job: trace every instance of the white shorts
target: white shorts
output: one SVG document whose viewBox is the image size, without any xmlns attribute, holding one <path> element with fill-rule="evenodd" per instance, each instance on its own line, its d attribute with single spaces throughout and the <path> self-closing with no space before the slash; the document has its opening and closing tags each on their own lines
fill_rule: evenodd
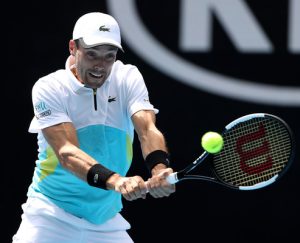
<svg viewBox="0 0 300 243">
<path fill-rule="evenodd" d="M 44 197 L 41 198 L 28 198 L 26 203 L 22 205 L 23 212 L 22 217 L 22 221 L 17 232 L 13 237 L 13 243 L 118 243 L 132 243 L 133 241 L 127 232 L 131 225 L 118 213 L 115 217 L 100 225 L 96 225 L 68 213 L 54 204 Z"/>
</svg>

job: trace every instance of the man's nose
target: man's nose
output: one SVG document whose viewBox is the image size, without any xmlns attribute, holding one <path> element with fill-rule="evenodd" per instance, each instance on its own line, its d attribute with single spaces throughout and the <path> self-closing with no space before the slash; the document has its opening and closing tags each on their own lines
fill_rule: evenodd
<svg viewBox="0 0 300 243">
<path fill-rule="evenodd" d="M 104 70 L 104 68 L 103 64 L 99 63 L 98 63 L 94 66 L 94 70 L 98 72 L 100 72 Z"/>
</svg>

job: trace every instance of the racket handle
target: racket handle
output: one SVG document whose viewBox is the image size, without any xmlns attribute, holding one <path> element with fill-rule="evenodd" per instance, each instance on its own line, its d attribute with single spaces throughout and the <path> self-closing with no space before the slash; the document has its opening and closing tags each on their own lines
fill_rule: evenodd
<svg viewBox="0 0 300 243">
<path fill-rule="evenodd" d="M 173 184 L 177 183 L 178 181 L 177 172 L 173 172 L 175 173 L 171 173 L 166 179 L 168 183 Z"/>
<path fill-rule="evenodd" d="M 169 175 L 168 176 L 166 179 L 167 182 L 171 184 L 174 184 L 178 182 L 179 181 L 177 177 L 177 172 L 173 172 L 175 173 L 172 173 Z M 149 192 L 148 187 L 148 183 L 147 181 L 145 182 L 147 189 L 147 193 Z"/>
</svg>

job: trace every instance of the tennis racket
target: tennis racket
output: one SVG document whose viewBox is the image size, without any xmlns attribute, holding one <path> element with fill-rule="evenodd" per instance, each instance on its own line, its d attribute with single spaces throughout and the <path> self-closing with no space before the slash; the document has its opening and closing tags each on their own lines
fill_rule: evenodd
<svg viewBox="0 0 300 243">
<path fill-rule="evenodd" d="M 193 162 L 181 171 L 172 173 L 166 179 L 171 185 L 184 180 L 202 180 L 217 183 L 234 189 L 243 190 L 253 190 L 265 187 L 270 185 L 276 181 L 287 171 L 293 160 L 295 147 L 292 132 L 287 123 L 280 118 L 274 115 L 262 113 L 255 113 L 240 117 L 227 125 L 222 133 L 224 144 L 222 150 L 215 154 L 210 154 L 205 151 Z M 208 161 L 211 176 L 206 176 L 197 174 L 195 168 L 205 161 Z"/>
</svg>

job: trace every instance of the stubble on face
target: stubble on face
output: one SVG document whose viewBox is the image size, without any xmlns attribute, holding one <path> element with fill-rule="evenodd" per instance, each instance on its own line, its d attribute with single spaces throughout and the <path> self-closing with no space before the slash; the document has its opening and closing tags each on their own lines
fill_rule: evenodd
<svg viewBox="0 0 300 243">
<path fill-rule="evenodd" d="M 102 86 L 109 76 L 116 58 L 117 53 L 118 49 L 115 47 L 108 45 L 103 45 L 90 48 L 82 48 L 82 47 L 77 50 L 76 57 L 76 73 L 78 80 L 82 83 L 87 87 L 95 89 Z"/>
</svg>

